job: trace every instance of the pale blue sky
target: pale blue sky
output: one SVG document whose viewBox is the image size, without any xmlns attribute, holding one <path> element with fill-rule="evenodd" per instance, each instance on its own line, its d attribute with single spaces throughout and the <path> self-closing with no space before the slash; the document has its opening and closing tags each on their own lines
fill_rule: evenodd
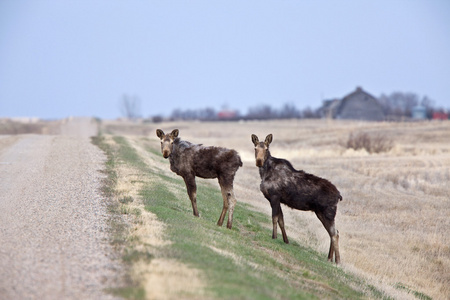
<svg viewBox="0 0 450 300">
<path fill-rule="evenodd" d="M 124 94 L 137 97 L 142 101 L 142 115 L 170 115 L 174 108 L 195 109 L 209 107 L 219 110 L 225 105 L 246 114 L 249 107 L 266 104 L 278 107 L 285 103 L 293 103 L 298 108 L 319 108 L 323 99 L 342 97 L 360 86 L 375 96 L 396 91 L 411 92 L 434 99 L 436 105 L 450 108 L 450 1 L 445 0 L 263 1 L 148 1 L 102 0 L 92 1 L 0 0 L 0 117 L 34 116 L 44 118 L 61 118 L 69 116 L 97 116 L 103 118 L 115 118 L 120 116 L 119 101 Z"/>
</svg>

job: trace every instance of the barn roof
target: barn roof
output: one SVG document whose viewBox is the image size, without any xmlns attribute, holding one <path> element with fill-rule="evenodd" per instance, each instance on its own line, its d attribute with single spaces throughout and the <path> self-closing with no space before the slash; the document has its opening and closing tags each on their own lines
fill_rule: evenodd
<svg viewBox="0 0 450 300">
<path fill-rule="evenodd" d="M 381 106 L 377 99 L 372 95 L 364 90 L 360 87 L 357 87 L 354 91 L 348 94 L 341 99 L 336 99 L 324 101 L 323 105 L 320 111 L 323 117 L 331 117 L 339 119 L 353 119 L 364 120 L 381 121 L 385 119 L 385 115 Z"/>
<path fill-rule="evenodd" d="M 366 96 L 376 100 L 376 98 L 367 92 L 362 89 L 363 88 L 359 87 L 360 86 L 356 87 L 355 91 L 354 91 L 350 93 L 344 97 L 342 99 L 343 102 L 350 98 L 354 97 L 357 94 L 362 94 L 366 95 Z"/>
<path fill-rule="evenodd" d="M 379 121 L 384 120 L 385 116 L 381 106 L 376 98 L 362 89 L 361 87 L 357 87 L 356 90 L 347 95 L 341 100 L 336 112 L 336 117 L 342 119 L 353 119 L 366 120 Z"/>
</svg>

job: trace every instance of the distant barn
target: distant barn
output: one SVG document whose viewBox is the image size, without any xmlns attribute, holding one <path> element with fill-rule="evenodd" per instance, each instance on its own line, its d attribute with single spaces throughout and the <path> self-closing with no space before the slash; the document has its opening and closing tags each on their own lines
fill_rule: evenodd
<svg viewBox="0 0 450 300">
<path fill-rule="evenodd" d="M 385 120 L 385 114 L 383 111 L 382 107 L 376 98 L 363 90 L 361 87 L 357 87 L 355 91 L 340 99 L 328 100 L 324 102 L 323 107 L 319 110 L 323 118 L 345 119 L 375 121 L 381 121 Z"/>
</svg>

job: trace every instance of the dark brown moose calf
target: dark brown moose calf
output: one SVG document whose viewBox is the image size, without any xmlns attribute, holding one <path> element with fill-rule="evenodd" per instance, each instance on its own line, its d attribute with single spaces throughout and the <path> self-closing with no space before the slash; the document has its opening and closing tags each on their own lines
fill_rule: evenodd
<svg viewBox="0 0 450 300">
<path fill-rule="evenodd" d="M 336 187 L 329 181 L 307 173 L 301 170 L 295 170 L 289 161 L 272 157 L 269 150 L 269 146 L 272 141 L 272 134 L 268 135 L 264 142 L 260 142 L 257 136 L 252 133 L 252 141 L 255 146 L 255 152 L 256 166 L 259 167 L 259 171 L 261 178 L 260 190 L 269 201 L 272 208 L 273 232 L 272 238 L 277 238 L 277 222 L 282 232 L 284 242 L 289 243 L 284 226 L 284 221 L 280 203 L 283 203 L 294 209 L 309 211 L 314 211 L 330 236 L 331 242 L 328 257 L 328 261 L 333 261 L 333 253 L 335 257 L 336 264 L 340 263 L 339 244 L 339 233 L 335 226 L 335 218 L 338 202 L 343 199 Z"/>
<path fill-rule="evenodd" d="M 220 186 L 223 199 L 223 209 L 217 224 L 222 226 L 227 210 L 228 216 L 227 228 L 232 229 L 233 214 L 236 201 L 233 189 L 233 183 L 236 171 L 242 164 L 240 157 L 236 151 L 220 147 L 206 147 L 199 144 L 193 144 L 178 138 L 179 130 L 175 129 L 169 134 L 165 134 L 161 129 L 157 129 L 156 134 L 161 140 L 161 150 L 164 158 L 169 158 L 171 170 L 184 179 L 187 188 L 187 192 L 191 201 L 194 215 L 198 217 L 199 215 L 196 202 L 196 184 L 195 177 L 208 178 L 217 178 Z"/>
</svg>

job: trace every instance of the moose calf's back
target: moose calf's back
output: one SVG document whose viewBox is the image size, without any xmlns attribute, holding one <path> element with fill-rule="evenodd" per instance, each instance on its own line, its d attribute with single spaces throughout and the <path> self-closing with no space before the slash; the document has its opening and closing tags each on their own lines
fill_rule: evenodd
<svg viewBox="0 0 450 300">
<path fill-rule="evenodd" d="M 221 176 L 221 175 L 226 176 L 226 174 L 234 175 L 240 166 L 242 166 L 242 162 L 238 154 L 235 150 L 212 146 L 208 147 L 198 146 L 200 148 L 196 150 L 192 157 L 192 161 L 193 169 L 196 175 L 196 176 L 204 178 L 215 178 Z"/>
<path fill-rule="evenodd" d="M 295 170 L 287 160 L 270 157 L 259 171 L 262 179 L 260 188 L 262 193 L 267 197 L 279 194 L 281 202 L 292 208 L 303 210 L 310 210 L 315 211 L 337 204 L 342 197 L 337 189 L 332 183 L 327 180 L 300 170 Z"/>
</svg>

